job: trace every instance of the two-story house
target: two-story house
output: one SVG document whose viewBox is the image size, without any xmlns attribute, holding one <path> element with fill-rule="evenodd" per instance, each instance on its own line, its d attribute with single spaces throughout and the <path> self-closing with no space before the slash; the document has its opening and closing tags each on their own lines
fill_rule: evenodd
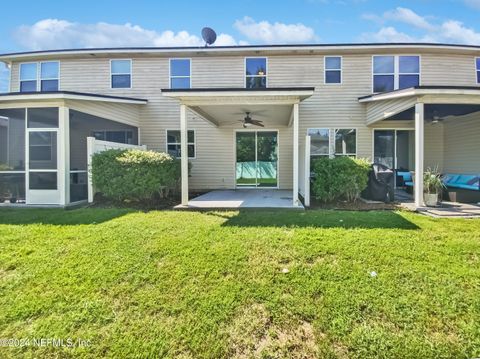
<svg viewBox="0 0 480 359">
<path fill-rule="evenodd" d="M 87 167 L 87 136 L 114 142 L 145 145 L 150 149 L 167 152 L 180 158 L 182 163 L 182 204 L 189 205 L 188 191 L 227 189 L 273 189 L 288 192 L 293 206 L 299 206 L 299 194 L 309 200 L 309 159 L 318 156 L 355 156 L 382 163 L 392 168 L 422 173 L 427 166 L 436 167 L 444 173 L 480 173 L 480 157 L 477 152 L 480 136 L 480 46 L 428 44 L 341 44 L 337 45 L 284 45 L 186 48 L 119 48 L 59 50 L 5 54 L 0 57 L 11 69 L 10 93 L 0 95 L 0 177 L 16 198 L 29 204 L 51 204 L 64 205 L 86 199 L 86 192 L 77 185 L 85 182 Z M 422 200 L 422 175 L 415 182 L 415 203 L 420 207 Z M 187 170 L 189 160 L 192 165 L 190 177 Z"/>
</svg>

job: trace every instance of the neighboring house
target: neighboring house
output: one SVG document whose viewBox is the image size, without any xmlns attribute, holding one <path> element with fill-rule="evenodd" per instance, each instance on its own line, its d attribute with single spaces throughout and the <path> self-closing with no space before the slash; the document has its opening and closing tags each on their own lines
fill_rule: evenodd
<svg viewBox="0 0 480 359">
<path fill-rule="evenodd" d="M 393 168 L 422 172 L 424 167 L 435 166 L 446 173 L 480 173 L 478 149 L 480 134 L 480 47 L 436 44 L 349 44 L 345 45 L 288 45 L 185 48 L 129 48 L 58 50 L 0 55 L 0 59 L 11 67 L 10 93 L 0 95 L 0 175 L 12 194 L 28 204 L 67 204 L 86 199 L 85 182 L 87 167 L 86 138 L 91 136 L 108 141 L 145 145 L 150 149 L 167 152 L 182 158 L 182 204 L 188 204 L 188 191 L 261 187 L 292 190 L 294 206 L 298 204 L 298 194 L 307 194 L 309 159 L 304 158 L 310 146 L 311 156 L 356 156 L 383 163 Z M 420 177 L 416 182 L 416 204 L 421 205 L 422 181 Z M 188 160 L 192 163 L 191 177 L 187 176 Z"/>
</svg>

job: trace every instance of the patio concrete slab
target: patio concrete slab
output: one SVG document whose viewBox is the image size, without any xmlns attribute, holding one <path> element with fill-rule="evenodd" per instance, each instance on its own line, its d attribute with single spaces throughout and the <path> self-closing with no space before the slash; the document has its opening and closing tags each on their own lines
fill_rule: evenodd
<svg viewBox="0 0 480 359">
<path fill-rule="evenodd" d="M 277 208 L 300 209 L 304 209 L 303 205 L 293 206 L 292 190 L 260 189 L 240 189 L 238 190 L 215 190 L 199 196 L 190 200 L 188 204 L 188 208 L 196 208 L 200 209 L 211 208 L 231 209 L 246 208 Z M 179 206 L 176 208 L 183 208 Z"/>
</svg>

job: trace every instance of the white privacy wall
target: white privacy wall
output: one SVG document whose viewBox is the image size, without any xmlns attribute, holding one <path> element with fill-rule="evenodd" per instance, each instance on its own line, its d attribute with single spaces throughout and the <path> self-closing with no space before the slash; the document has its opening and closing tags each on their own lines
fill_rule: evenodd
<svg viewBox="0 0 480 359">
<path fill-rule="evenodd" d="M 94 191 L 92 180 L 92 171 L 91 173 L 92 158 L 95 153 L 99 153 L 111 149 L 139 149 L 146 150 L 146 145 L 139 146 L 106 141 L 97 140 L 93 137 L 87 137 L 87 148 L 88 170 L 88 202 L 92 203 L 95 192 Z"/>
</svg>

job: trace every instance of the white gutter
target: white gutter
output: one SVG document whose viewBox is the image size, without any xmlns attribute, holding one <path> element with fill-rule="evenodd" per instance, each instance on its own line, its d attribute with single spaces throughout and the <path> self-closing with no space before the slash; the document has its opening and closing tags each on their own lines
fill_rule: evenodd
<svg viewBox="0 0 480 359">
<path fill-rule="evenodd" d="M 89 49 L 44 51 L 6 54 L 0 55 L 0 61 L 11 61 L 26 58 L 31 58 L 49 56 L 58 56 L 100 54 L 148 54 L 179 53 L 217 53 L 240 52 L 254 52 L 258 51 L 265 52 L 283 52 L 287 51 L 294 52 L 309 52 L 314 51 L 318 52 L 327 51 L 358 50 L 365 50 L 368 52 L 373 49 L 379 50 L 384 49 L 443 49 L 474 52 L 480 53 L 480 47 L 442 44 L 420 44 L 370 44 L 364 45 L 360 44 L 332 45 L 283 46 L 239 46 L 231 47 L 225 46 L 175 48 L 113 48 L 97 49 L 93 48 Z"/>
<path fill-rule="evenodd" d="M 480 95 L 480 86 L 479 89 L 414 89 L 408 89 L 387 93 L 377 94 L 370 97 L 364 98 L 357 100 L 361 103 L 367 103 L 379 101 L 384 101 L 413 96 L 436 95 Z"/>
</svg>

